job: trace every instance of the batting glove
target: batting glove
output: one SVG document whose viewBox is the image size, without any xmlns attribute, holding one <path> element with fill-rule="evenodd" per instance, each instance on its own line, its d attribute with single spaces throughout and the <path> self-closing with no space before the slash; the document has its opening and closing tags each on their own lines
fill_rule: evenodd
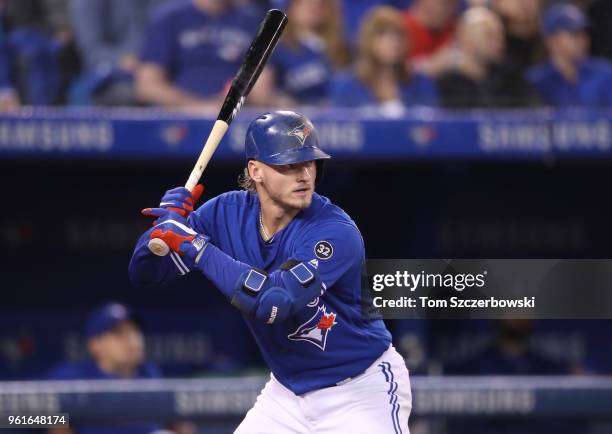
<svg viewBox="0 0 612 434">
<path fill-rule="evenodd" d="M 165 209 L 176 212 L 186 219 L 194 209 L 195 205 L 198 201 L 204 190 L 204 186 L 201 184 L 197 184 L 191 192 L 184 187 L 178 187 L 167 191 L 162 198 L 159 207 Z"/>
<path fill-rule="evenodd" d="M 144 215 L 157 217 L 155 225 L 149 235 L 151 239 L 157 238 L 163 240 L 172 251 L 171 258 L 182 273 L 188 272 L 192 269 L 197 267 L 211 237 L 198 233 L 188 226 L 187 221 L 178 213 L 161 208 L 148 208 L 141 211 Z M 180 255 L 177 259 L 176 254 Z"/>
</svg>

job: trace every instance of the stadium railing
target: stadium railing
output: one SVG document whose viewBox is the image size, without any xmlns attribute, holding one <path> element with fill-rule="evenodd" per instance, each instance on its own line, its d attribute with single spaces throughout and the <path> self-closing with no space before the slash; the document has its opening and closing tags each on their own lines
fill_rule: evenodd
<svg viewBox="0 0 612 434">
<path fill-rule="evenodd" d="M 30 414 L 69 413 L 71 421 L 109 420 L 118 421 L 153 419 L 162 421 L 184 418 L 192 420 L 209 420 L 217 418 L 241 418 L 253 404 L 258 393 L 268 378 L 260 376 L 229 378 L 137 380 L 26 381 L 0 382 L 0 414 Z M 419 416 L 539 416 L 559 418 L 574 417 L 595 417 L 612 418 L 612 378 L 600 377 L 489 377 L 428 377 L 414 376 L 412 380 L 413 414 Z"/>
<path fill-rule="evenodd" d="M 398 118 L 380 118 L 359 110 L 303 109 L 304 113 L 310 116 L 317 127 L 323 147 L 338 156 L 350 159 L 430 159 L 434 158 L 501 159 L 542 159 L 572 157 L 612 157 L 612 109 L 569 108 L 565 109 L 487 110 L 452 111 L 415 106 Z M 128 108 L 100 109 L 26 108 L 20 111 L 0 115 L 0 156 L 44 158 L 66 158 L 79 157 L 107 159 L 195 158 L 212 126 L 214 116 L 196 116 L 176 111 Z M 262 111 L 245 110 L 235 122 L 215 155 L 215 159 L 242 159 L 244 138 L 248 122 Z"/>
</svg>

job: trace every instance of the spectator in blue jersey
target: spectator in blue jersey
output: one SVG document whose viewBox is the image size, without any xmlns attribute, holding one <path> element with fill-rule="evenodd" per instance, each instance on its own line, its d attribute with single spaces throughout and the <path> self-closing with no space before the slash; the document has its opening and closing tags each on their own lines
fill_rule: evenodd
<svg viewBox="0 0 612 434">
<path fill-rule="evenodd" d="M 545 12 L 542 23 L 542 31 L 545 37 L 545 42 L 549 55 L 548 63 L 532 68 L 528 73 L 528 77 L 545 102 L 554 106 L 607 106 L 612 105 L 612 63 L 605 60 L 601 60 L 588 57 L 589 43 L 589 38 L 586 32 L 589 23 L 581 10 L 571 4 L 563 4 L 553 6 Z"/>
<path fill-rule="evenodd" d="M 131 311 L 124 304 L 114 303 L 108 303 L 95 310 L 90 316 L 86 324 L 85 333 L 90 359 L 80 362 L 60 365 L 51 371 L 48 379 L 59 380 L 110 379 L 156 378 L 161 375 L 154 366 L 144 361 L 144 339 L 138 322 Z M 161 425 L 150 422 L 141 422 L 128 424 L 115 424 L 78 425 L 73 427 L 77 434 L 146 434 L 161 430 Z M 58 430 L 52 434 L 58 434 L 67 432 Z"/>
<path fill-rule="evenodd" d="M 339 68 L 347 64 L 349 60 L 349 53 L 348 48 L 343 39 L 342 18 L 339 0 L 290 0 L 288 9 L 289 21 L 285 30 L 283 39 L 276 49 L 271 61 L 271 71 L 274 75 L 277 86 L 283 95 L 303 104 L 320 104 L 328 101 L 330 77 L 334 69 Z"/>
<path fill-rule="evenodd" d="M 397 116 L 402 114 L 407 106 L 416 105 L 436 105 L 438 101 L 437 91 L 433 82 L 425 76 L 411 70 L 405 62 L 407 54 L 406 32 L 402 15 L 394 8 L 383 6 L 373 9 L 365 18 L 360 29 L 358 50 L 355 71 L 337 77 L 333 84 L 331 93 L 334 105 L 344 107 L 357 107 L 387 116 Z"/>
<path fill-rule="evenodd" d="M 31 105 L 47 105 L 63 103 L 66 86 L 75 74 L 76 57 L 68 25 L 68 0 L 27 0 L 13 1 L 5 0 L 0 3 L 0 86 L 1 90 L 0 107 L 16 108 L 20 103 Z"/>
<path fill-rule="evenodd" d="M 224 90 L 236 73 L 244 55 L 259 25 L 260 17 L 249 7 L 234 8 L 230 0 L 177 0 L 161 6 L 155 11 L 147 33 L 140 59 L 141 63 L 136 75 L 136 93 L 142 102 L 155 105 L 179 107 L 190 106 L 206 110 L 217 111 L 224 97 Z M 248 100 L 255 104 L 268 97 L 258 92 L 256 85 Z"/>
<path fill-rule="evenodd" d="M 83 82 L 87 95 L 94 103 L 104 105 L 126 105 L 134 103 L 133 75 L 138 65 L 138 55 L 141 47 L 148 16 L 148 7 L 151 0 L 71 0 L 71 11 L 72 24 L 83 63 Z"/>
</svg>

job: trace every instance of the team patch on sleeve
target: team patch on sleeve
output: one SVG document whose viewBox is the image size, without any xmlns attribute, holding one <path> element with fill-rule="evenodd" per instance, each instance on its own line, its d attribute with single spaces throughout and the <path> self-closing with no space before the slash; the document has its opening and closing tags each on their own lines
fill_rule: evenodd
<svg viewBox="0 0 612 434">
<path fill-rule="evenodd" d="M 333 248 L 331 244 L 327 241 L 320 241 L 316 243 L 314 248 L 314 252 L 317 258 L 324 260 L 330 259 L 333 255 Z"/>
</svg>

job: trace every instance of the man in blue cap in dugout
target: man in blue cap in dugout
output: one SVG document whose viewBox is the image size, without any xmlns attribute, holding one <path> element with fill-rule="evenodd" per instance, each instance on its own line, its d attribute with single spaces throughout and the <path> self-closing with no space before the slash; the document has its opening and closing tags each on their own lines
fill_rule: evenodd
<svg viewBox="0 0 612 434">
<path fill-rule="evenodd" d="M 138 321 L 131 310 L 122 304 L 113 302 L 99 307 L 90 314 L 85 327 L 85 334 L 88 351 L 91 357 L 83 361 L 62 364 L 53 370 L 47 378 L 54 380 L 119 379 L 158 378 L 160 374 L 156 367 L 144 361 L 145 353 L 144 338 Z M 130 434 L 171 433 L 163 430 L 161 424 L 153 422 L 125 423 L 111 422 L 106 424 L 84 425 L 73 426 L 69 429 L 54 429 L 49 432 L 53 434 L 66 434 L 70 433 L 85 434 Z"/>
</svg>

